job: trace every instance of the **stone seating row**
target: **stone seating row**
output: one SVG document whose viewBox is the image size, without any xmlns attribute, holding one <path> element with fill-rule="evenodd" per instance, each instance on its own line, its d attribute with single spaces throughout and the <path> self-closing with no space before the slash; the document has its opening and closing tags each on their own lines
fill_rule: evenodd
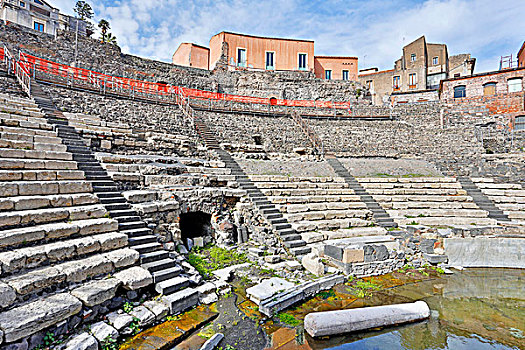
<svg viewBox="0 0 525 350">
<path fill-rule="evenodd" d="M 520 184 L 494 183 L 492 179 L 480 178 L 474 178 L 472 179 L 484 194 L 500 209 L 512 220 L 521 221 L 525 221 L 525 191 Z"/>
</svg>

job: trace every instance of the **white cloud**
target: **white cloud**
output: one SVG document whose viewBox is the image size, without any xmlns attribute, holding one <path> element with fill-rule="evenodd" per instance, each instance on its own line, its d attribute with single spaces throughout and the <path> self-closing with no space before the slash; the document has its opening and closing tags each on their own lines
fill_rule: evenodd
<svg viewBox="0 0 525 350">
<path fill-rule="evenodd" d="M 351 55 L 360 57 L 360 66 L 376 66 L 388 70 L 400 56 L 402 46 L 422 35 L 426 35 L 428 42 L 447 43 L 450 54 L 469 52 L 478 59 L 478 71 L 496 69 L 501 55 L 516 54 L 523 39 L 515 33 L 525 33 L 525 22 L 521 19 L 525 10 L 525 1 L 498 2 L 491 0 L 386 0 L 352 1 L 336 0 L 314 1 L 301 0 L 267 1 L 243 0 L 112 0 L 87 0 L 94 8 L 97 22 L 100 18 L 108 19 L 123 51 L 141 56 L 168 61 L 180 43 L 188 41 L 207 46 L 211 36 L 223 30 L 240 32 L 258 35 L 306 38 L 316 40 L 316 53 L 326 55 Z M 71 14 L 72 0 L 51 0 L 52 4 Z"/>
</svg>

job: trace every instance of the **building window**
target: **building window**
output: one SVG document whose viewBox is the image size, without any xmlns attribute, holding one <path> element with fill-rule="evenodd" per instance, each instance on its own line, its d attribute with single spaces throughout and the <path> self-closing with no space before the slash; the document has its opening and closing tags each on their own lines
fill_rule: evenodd
<svg viewBox="0 0 525 350">
<path fill-rule="evenodd" d="M 400 76 L 394 76 L 393 79 L 393 89 L 397 91 L 398 90 L 400 89 Z"/>
<path fill-rule="evenodd" d="M 42 1 L 38 0 L 34 0 L 35 3 L 40 5 L 44 5 L 44 3 Z"/>
<path fill-rule="evenodd" d="M 509 93 L 516 92 L 521 92 L 523 89 L 522 82 L 522 78 L 513 78 L 508 80 L 508 91 Z"/>
<path fill-rule="evenodd" d="M 466 86 L 462 85 L 463 86 L 458 86 L 454 87 L 454 98 L 462 98 L 466 97 Z"/>
<path fill-rule="evenodd" d="M 301 70 L 306 70 L 307 68 L 307 54 L 303 53 L 299 53 L 298 56 L 298 69 Z"/>
<path fill-rule="evenodd" d="M 342 73 L 342 80 L 349 80 L 349 71 L 347 70 L 343 70 Z"/>
<path fill-rule="evenodd" d="M 490 82 L 492 83 L 487 83 L 483 85 L 483 95 L 486 96 L 491 96 L 496 94 L 496 83 L 494 83 Z"/>
<path fill-rule="evenodd" d="M 462 75 L 459 73 L 455 73 L 454 76 L 454 78 L 460 77 Z"/>
<path fill-rule="evenodd" d="M 38 22 L 34 22 L 34 29 L 41 32 L 44 32 L 44 24 Z"/>
<path fill-rule="evenodd" d="M 417 84 L 416 77 L 416 73 L 412 73 L 410 74 L 409 75 L 409 89 L 415 89 Z"/>
<path fill-rule="evenodd" d="M 327 80 L 331 80 L 332 78 L 332 70 L 325 70 L 325 79 Z"/>
<path fill-rule="evenodd" d="M 367 80 L 365 84 L 370 92 L 373 93 L 373 87 L 374 89 L 373 82 L 372 80 L 371 80 Z"/>
<path fill-rule="evenodd" d="M 432 62 L 433 65 L 438 65 L 439 63 L 439 58 L 437 57 L 433 57 Z"/>
<path fill-rule="evenodd" d="M 267 51 L 266 54 L 266 69 L 271 70 L 275 69 L 274 62 L 274 56 L 275 54 L 276 53 Z"/>
<path fill-rule="evenodd" d="M 237 51 L 237 65 L 240 67 L 246 67 L 246 49 L 242 48 L 238 48 Z"/>
<path fill-rule="evenodd" d="M 20 3 L 20 7 L 25 7 L 25 2 L 21 1 L 20 1 L 19 5 Z"/>
<path fill-rule="evenodd" d="M 415 62 L 416 60 L 416 54 L 411 54 L 411 62 Z"/>
<path fill-rule="evenodd" d="M 515 116 L 514 130 L 521 130 L 521 131 L 525 130 L 525 116 L 517 116 L 516 118 Z"/>
</svg>

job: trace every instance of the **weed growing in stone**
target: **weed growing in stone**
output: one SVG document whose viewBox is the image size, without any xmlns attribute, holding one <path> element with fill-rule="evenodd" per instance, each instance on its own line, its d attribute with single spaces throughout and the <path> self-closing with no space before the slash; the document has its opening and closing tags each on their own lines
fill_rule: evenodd
<svg viewBox="0 0 525 350">
<path fill-rule="evenodd" d="M 320 291 L 316 296 L 321 298 L 323 299 L 327 299 L 331 297 L 335 297 L 335 291 L 331 289 L 323 291 Z"/>
<path fill-rule="evenodd" d="M 347 283 L 347 285 L 350 285 L 350 288 L 346 288 L 347 291 L 359 298 L 366 298 L 371 296 L 372 294 L 371 292 L 375 290 L 379 290 L 382 286 L 380 284 L 376 284 L 373 279 L 369 281 L 361 280 L 355 280 L 357 281 L 351 283 Z"/>
<path fill-rule="evenodd" d="M 276 315 L 278 316 L 277 317 L 281 323 L 294 327 L 298 325 L 299 325 L 300 321 L 298 320 L 292 315 L 285 313 L 280 313 Z"/>
<path fill-rule="evenodd" d="M 214 246 L 208 249 L 192 249 L 187 260 L 204 278 L 209 279 L 211 272 L 220 269 L 230 266 L 247 262 L 248 260 L 244 253 L 239 253 L 235 251 Z"/>
<path fill-rule="evenodd" d="M 102 342 L 101 344 L 102 350 L 118 350 L 119 347 L 116 339 L 115 339 L 110 335 L 108 335 Z"/>
<path fill-rule="evenodd" d="M 140 325 L 140 320 L 136 317 L 134 317 L 132 322 L 130 323 L 129 327 L 132 331 L 133 336 L 134 335 L 138 334 L 141 330 Z"/>
<path fill-rule="evenodd" d="M 129 302 L 125 302 L 123 306 L 123 311 L 127 313 L 130 313 L 133 309 L 134 308 L 133 304 Z"/>
</svg>

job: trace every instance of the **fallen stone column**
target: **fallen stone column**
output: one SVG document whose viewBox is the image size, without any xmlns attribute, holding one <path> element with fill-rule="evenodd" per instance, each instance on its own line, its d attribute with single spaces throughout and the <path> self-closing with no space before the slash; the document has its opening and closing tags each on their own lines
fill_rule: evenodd
<svg viewBox="0 0 525 350">
<path fill-rule="evenodd" d="M 425 301 L 418 301 L 413 303 L 399 304 L 371 307 L 346 310 L 310 313 L 305 317 L 304 328 L 312 337 L 316 337 L 346 333 L 384 326 L 388 326 L 410 322 L 428 318 L 430 314 L 430 310 Z"/>
</svg>

